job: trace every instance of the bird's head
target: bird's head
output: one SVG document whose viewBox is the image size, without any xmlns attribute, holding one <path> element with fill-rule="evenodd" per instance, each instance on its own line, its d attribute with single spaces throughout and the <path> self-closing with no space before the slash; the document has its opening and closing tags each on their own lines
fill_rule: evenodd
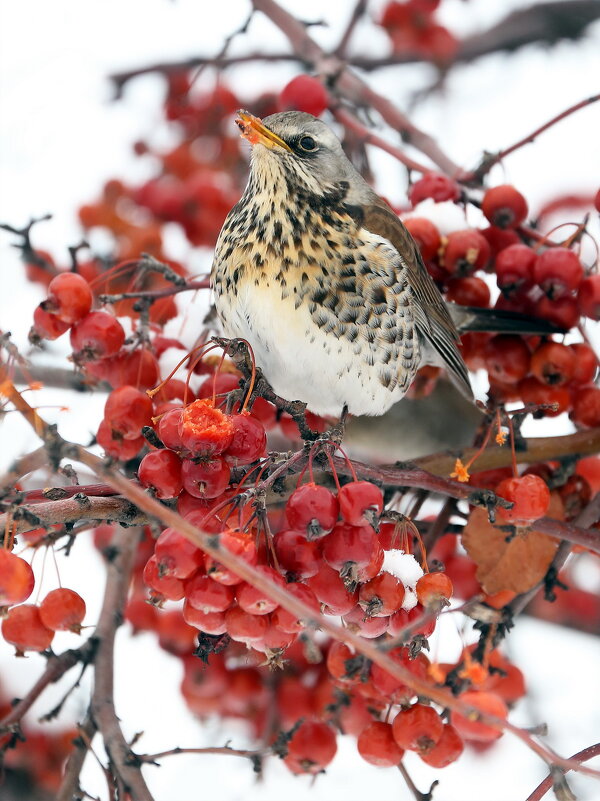
<svg viewBox="0 0 600 801">
<path fill-rule="evenodd" d="M 236 119 L 242 136 L 252 144 L 252 171 L 259 174 L 275 176 L 281 173 L 315 194 L 321 194 L 344 181 L 357 188 L 365 184 L 346 156 L 339 140 L 327 125 L 310 114 L 297 111 L 289 111 L 272 114 L 262 120 L 241 109 Z"/>
</svg>

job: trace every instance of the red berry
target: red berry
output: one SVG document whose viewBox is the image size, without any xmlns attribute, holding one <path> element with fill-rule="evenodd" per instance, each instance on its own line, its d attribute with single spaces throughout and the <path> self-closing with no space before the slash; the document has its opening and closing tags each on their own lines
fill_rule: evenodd
<svg viewBox="0 0 600 801">
<path fill-rule="evenodd" d="M 2 635 L 7 642 L 15 646 L 18 657 L 22 656 L 25 651 L 44 651 L 49 648 L 54 637 L 54 632 L 43 624 L 37 605 L 23 604 L 11 608 L 2 621 L 1 630 Z"/>
<path fill-rule="evenodd" d="M 571 379 L 576 369 L 575 352 L 569 347 L 557 342 L 545 342 L 539 346 L 531 356 L 531 373 L 542 383 L 552 386 L 567 384 Z"/>
<path fill-rule="evenodd" d="M 271 619 L 274 625 L 283 632 L 294 634 L 301 631 L 305 628 L 305 623 L 303 619 L 288 611 L 282 607 L 278 607 L 273 613 Z M 313 591 L 306 585 L 299 583 L 293 583 L 286 586 L 287 592 L 295 597 L 317 613 L 320 611 L 319 603 Z"/>
<path fill-rule="evenodd" d="M 69 631 L 80 634 L 81 625 L 86 613 L 86 605 L 84 599 L 75 591 L 65 588 L 58 588 L 48 593 L 41 603 L 39 609 L 40 618 L 45 626 L 54 631 Z"/>
<path fill-rule="evenodd" d="M 331 531 L 337 521 L 339 509 L 338 499 L 332 492 L 325 487 L 310 482 L 295 489 L 287 500 L 286 507 L 286 517 L 291 528 L 304 532 L 307 539 L 311 540 L 322 536 Z"/>
<path fill-rule="evenodd" d="M 511 185 L 506 184 L 494 187 L 486 191 L 482 203 L 482 211 L 491 224 L 501 228 L 516 228 L 526 219 L 528 211 L 527 203 L 523 195 Z"/>
<path fill-rule="evenodd" d="M 152 555 L 148 560 L 143 570 L 143 580 L 146 585 L 168 600 L 177 601 L 181 600 L 184 596 L 184 581 L 175 577 L 161 573 L 156 555 Z"/>
<path fill-rule="evenodd" d="M 600 320 L 600 274 L 595 274 L 584 278 L 579 287 L 577 298 L 579 309 L 582 315 L 596 321 Z"/>
<path fill-rule="evenodd" d="M 585 478 L 591 489 L 594 494 L 600 491 L 600 457 L 596 456 L 590 456 L 582 458 L 578 461 L 575 469 L 577 474 Z"/>
<path fill-rule="evenodd" d="M 91 309 L 93 298 L 92 292 L 86 280 L 76 273 L 64 272 L 54 277 L 48 287 L 48 301 L 45 302 L 46 310 L 56 315 L 66 323 L 71 324 L 75 323 L 87 315 Z"/>
<path fill-rule="evenodd" d="M 440 739 L 443 732 L 443 723 L 439 715 L 432 707 L 417 703 L 407 709 L 401 710 L 394 720 L 392 726 L 394 739 L 401 748 L 426 753 L 431 750 Z"/>
<path fill-rule="evenodd" d="M 206 614 L 218 612 L 223 612 L 229 608 L 234 601 L 234 590 L 229 586 L 215 581 L 207 575 L 197 573 L 190 578 L 185 584 L 185 596 L 188 605 Z"/>
<path fill-rule="evenodd" d="M 219 533 L 219 547 L 227 550 L 241 558 L 252 565 L 256 565 L 258 558 L 255 542 L 252 534 L 230 529 L 226 529 Z M 243 581 L 238 575 L 207 554 L 206 559 L 206 572 L 213 580 L 231 586 L 239 584 Z"/>
<path fill-rule="evenodd" d="M 351 632 L 358 634 L 362 637 L 368 639 L 378 638 L 387 632 L 390 618 L 387 616 L 366 618 L 364 608 L 358 604 L 357 605 L 342 617 L 344 624 Z"/>
<path fill-rule="evenodd" d="M 368 725 L 360 734 L 357 741 L 357 747 L 361 756 L 368 762 L 379 767 L 392 767 L 398 765 L 404 754 L 404 750 L 398 746 L 393 736 L 391 724 L 375 721 Z"/>
<path fill-rule="evenodd" d="M 505 479 L 496 487 L 496 494 L 514 503 L 512 509 L 497 508 L 497 513 L 500 518 L 507 521 L 519 523 L 527 523 L 544 516 L 548 510 L 550 502 L 550 491 L 546 483 L 539 476 L 528 474 L 520 477 Z"/>
<path fill-rule="evenodd" d="M 71 346 L 80 361 L 85 361 L 103 358 L 114 355 L 119 352 L 125 341 L 125 332 L 119 321 L 112 315 L 103 311 L 92 311 L 72 326 L 70 337 Z"/>
<path fill-rule="evenodd" d="M 125 355 L 115 366 L 115 375 L 114 379 L 119 385 L 127 384 L 132 385 L 142 390 L 150 389 L 156 385 L 160 378 L 160 372 L 158 362 L 154 354 L 148 349 L 143 347 L 139 347 L 130 353 Z"/>
<path fill-rule="evenodd" d="M 459 200 L 460 195 L 460 189 L 458 185 L 455 181 L 443 174 L 431 172 L 426 174 L 411 186 L 408 195 L 413 208 L 424 199 L 431 198 L 436 202 L 451 201 Z"/>
<path fill-rule="evenodd" d="M 491 254 L 494 259 L 498 254 L 508 247 L 520 242 L 518 234 L 513 229 L 504 229 L 494 226 L 490 226 L 487 228 L 479 229 L 491 248 Z"/>
<path fill-rule="evenodd" d="M 155 555 L 160 577 L 170 576 L 180 579 L 186 579 L 193 575 L 204 563 L 204 554 L 197 546 L 178 531 L 172 528 L 167 528 L 160 535 L 156 542 L 155 549 Z"/>
<path fill-rule="evenodd" d="M 107 454 L 116 459 L 123 461 L 128 461 L 137 455 L 146 442 L 142 435 L 134 439 L 124 439 L 122 434 L 112 430 L 110 422 L 103 420 L 100 424 L 96 436 L 97 442 Z"/>
<path fill-rule="evenodd" d="M 436 257 L 441 245 L 441 237 L 437 228 L 431 220 L 424 218 L 413 217 L 403 221 L 405 226 L 418 246 L 424 261 L 428 261 Z"/>
<path fill-rule="evenodd" d="M 279 564 L 286 573 L 289 579 L 296 580 L 314 576 L 318 572 L 321 562 L 321 543 L 317 541 L 307 541 L 304 533 L 291 530 L 283 530 L 274 535 L 274 544 Z"/>
<path fill-rule="evenodd" d="M 486 239 L 476 230 L 470 229 L 452 232 L 448 236 L 442 264 L 445 271 L 453 275 L 463 277 L 469 275 L 479 269 L 485 269 L 490 259 L 491 251 Z"/>
<path fill-rule="evenodd" d="M 534 307 L 533 316 L 544 319 L 562 329 L 568 330 L 577 325 L 580 315 L 576 299 L 569 295 L 553 298 L 543 295 L 537 302 Z"/>
<path fill-rule="evenodd" d="M 225 621 L 228 633 L 232 639 L 239 642 L 243 642 L 250 646 L 255 642 L 261 640 L 266 633 L 269 624 L 267 619 L 263 616 L 250 614 L 238 607 L 231 607 L 225 613 Z"/>
<path fill-rule="evenodd" d="M 573 408 L 570 416 L 575 423 L 584 427 L 589 428 L 600 426 L 600 388 L 593 386 L 586 386 L 584 387 L 578 387 L 573 396 Z"/>
<path fill-rule="evenodd" d="M 583 268 L 577 254 L 565 247 L 554 247 L 546 250 L 537 257 L 533 272 L 535 281 L 544 291 L 548 297 L 554 300 L 578 289 L 584 276 Z"/>
<path fill-rule="evenodd" d="M 437 606 L 441 603 L 447 602 L 448 599 L 452 597 L 453 591 L 452 581 L 446 573 L 442 572 L 425 573 L 417 582 L 416 587 L 416 592 L 419 603 L 426 609 L 431 606 Z"/>
<path fill-rule="evenodd" d="M 592 348 L 588 345 L 584 343 L 575 343 L 569 346 L 573 353 L 574 357 L 575 368 L 571 380 L 572 385 L 581 385 L 590 383 L 594 380 L 598 366 L 598 361 Z"/>
<path fill-rule="evenodd" d="M 491 380 L 504 384 L 515 384 L 525 377 L 529 371 L 530 359 L 530 351 L 521 336 L 501 334 L 493 337 L 486 343 L 484 351 L 485 365 Z"/>
<path fill-rule="evenodd" d="M 222 494 L 229 484 L 231 471 L 229 466 L 223 457 L 217 457 L 199 462 L 189 459 L 184 459 L 181 464 L 181 474 L 183 486 L 187 492 L 195 497 L 205 499 L 215 498 Z"/>
<path fill-rule="evenodd" d="M 306 583 L 312 589 L 323 608 L 324 613 L 332 615 L 344 615 L 350 612 L 358 602 L 358 595 L 356 590 L 352 592 L 347 588 L 338 572 L 329 566 L 326 562 L 322 561 L 316 574 L 308 579 Z"/>
<path fill-rule="evenodd" d="M 421 754 L 422 760 L 428 765 L 435 768 L 443 768 L 457 760 L 464 750 L 464 745 L 460 736 L 454 727 L 449 724 L 445 724 L 440 738 L 436 745 L 428 752 Z"/>
<path fill-rule="evenodd" d="M 333 759 L 337 751 L 336 734 L 332 727 L 325 723 L 308 719 L 303 721 L 293 734 L 288 744 L 288 754 L 283 760 L 292 773 L 297 774 L 307 773 L 314 775 L 320 773 Z"/>
<path fill-rule="evenodd" d="M 279 604 L 271 598 L 267 592 L 254 587 L 246 582 L 243 582 L 236 587 L 236 599 L 240 608 L 251 614 L 260 615 L 265 615 L 270 613 L 276 609 Z M 273 568 L 266 565 L 258 565 L 257 570 L 267 578 L 272 583 L 281 588 L 286 587 L 285 582 L 281 575 Z"/>
<path fill-rule="evenodd" d="M 210 612 L 206 613 L 193 607 L 186 598 L 182 611 L 183 617 L 187 624 L 193 626 L 206 634 L 217 635 L 225 633 L 227 629 L 224 612 Z"/>
<path fill-rule="evenodd" d="M 130 439 L 134 440 L 140 437 L 142 427 L 150 425 L 153 408 L 152 400 L 144 393 L 132 386 L 126 385 L 112 391 L 109 395 L 105 404 L 104 417 L 113 431 L 118 432 L 125 439 Z"/>
<path fill-rule="evenodd" d="M 33 318 L 34 323 L 33 328 L 33 332 L 38 336 L 50 340 L 54 340 L 58 338 L 70 328 L 70 324 L 65 322 L 60 318 L 55 315 L 48 312 L 39 304 L 34 311 Z"/>
<path fill-rule="evenodd" d="M 537 256 L 533 249 L 523 244 L 513 244 L 500 251 L 496 257 L 494 264 L 498 287 L 507 295 L 512 295 L 526 291 L 532 287 L 534 282 L 533 271 Z"/>
<path fill-rule="evenodd" d="M 245 464 L 255 461 L 264 455 L 267 440 L 265 428 L 257 418 L 247 413 L 234 414 L 229 417 L 233 430 L 233 437 L 226 451 L 226 458 L 230 461 Z"/>
<path fill-rule="evenodd" d="M 466 716 L 453 711 L 451 717 L 452 724 L 459 736 L 469 741 L 482 742 L 490 742 L 502 736 L 502 730 L 480 721 L 476 717 Z M 471 690 L 463 693 L 460 698 L 467 706 L 472 707 L 479 712 L 497 717 L 505 720 L 509 712 L 505 703 L 497 694 L 483 691 Z"/>
<path fill-rule="evenodd" d="M 225 373 L 214 374 L 205 379 L 198 389 L 197 395 L 199 399 L 208 398 L 212 398 L 214 393 L 217 397 L 225 395 L 232 391 L 240 388 L 239 379 L 239 374 Z"/>
<path fill-rule="evenodd" d="M 338 494 L 340 514 L 344 521 L 352 526 L 360 526 L 366 523 L 372 525 L 377 522 L 383 509 L 383 494 L 380 488 L 368 481 L 353 481 L 341 487 Z"/>
<path fill-rule="evenodd" d="M 319 79 L 306 75 L 299 75 L 290 81 L 280 93 L 278 104 L 281 111 L 294 110 L 307 112 L 318 117 L 329 105 L 329 96 L 325 88 Z"/>
<path fill-rule="evenodd" d="M 158 436 L 167 448 L 177 451 L 182 449 L 183 445 L 179 431 L 181 425 L 183 413 L 183 408 L 173 408 L 162 415 L 158 424 Z"/>
<path fill-rule="evenodd" d="M 491 297 L 489 288 L 483 279 L 473 276 L 468 276 L 461 278 L 452 278 L 447 283 L 447 290 L 446 294 L 447 300 L 461 305 L 482 308 L 489 307 Z"/>
<path fill-rule="evenodd" d="M 363 608 L 366 618 L 388 616 L 396 612 L 403 603 L 405 594 L 405 587 L 396 577 L 387 572 L 383 572 L 361 586 L 359 593 L 359 605 Z"/>
<path fill-rule="evenodd" d="M 184 447 L 196 456 L 208 456 L 220 454 L 227 450 L 233 439 L 234 429 L 230 417 L 214 406 L 209 399 L 194 400 L 183 409 L 179 430 L 179 434 Z"/>
<path fill-rule="evenodd" d="M 377 535 L 371 526 L 353 526 L 343 523 L 338 523 L 324 541 L 323 555 L 326 562 L 333 568 L 338 570 L 348 587 L 352 590 L 358 582 L 367 580 L 375 576 L 379 571 L 383 562 L 383 551 L 379 543 Z M 374 562 L 379 565 L 373 574 L 372 570 Z"/>
<path fill-rule="evenodd" d="M 138 470 L 138 479 L 142 485 L 153 489 L 157 497 L 162 499 L 178 497 L 183 488 L 181 473 L 181 461 L 177 454 L 167 448 L 147 453 L 141 461 Z"/>
<path fill-rule="evenodd" d="M 22 603 L 30 596 L 35 584 L 34 574 L 28 562 L 4 548 L 0 548 L 0 608 Z"/>
</svg>

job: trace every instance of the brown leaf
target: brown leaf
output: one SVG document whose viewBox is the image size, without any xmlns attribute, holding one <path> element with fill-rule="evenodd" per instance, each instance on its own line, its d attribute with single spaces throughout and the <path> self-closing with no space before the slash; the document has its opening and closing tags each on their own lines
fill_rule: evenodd
<svg viewBox="0 0 600 801">
<path fill-rule="evenodd" d="M 476 576 L 486 594 L 493 594 L 507 589 L 520 594 L 530 589 L 543 578 L 551 562 L 558 545 L 558 540 L 546 534 L 518 527 L 514 536 L 510 537 L 510 532 L 490 523 L 486 511 L 480 508 L 474 508 L 471 513 L 462 535 L 462 544 L 477 566 Z M 548 516 L 561 520 L 564 516 L 562 502 L 557 492 L 552 492 Z"/>
</svg>

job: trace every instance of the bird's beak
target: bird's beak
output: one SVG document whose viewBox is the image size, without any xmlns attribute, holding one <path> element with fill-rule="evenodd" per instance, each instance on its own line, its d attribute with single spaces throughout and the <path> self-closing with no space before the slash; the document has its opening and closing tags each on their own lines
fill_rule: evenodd
<svg viewBox="0 0 600 801">
<path fill-rule="evenodd" d="M 235 121 L 240 129 L 242 137 L 246 139 L 253 145 L 260 143 L 272 150 L 275 147 L 279 147 L 291 153 L 291 149 L 287 143 L 264 125 L 260 118 L 256 117 L 244 110 L 239 110 Z"/>
</svg>

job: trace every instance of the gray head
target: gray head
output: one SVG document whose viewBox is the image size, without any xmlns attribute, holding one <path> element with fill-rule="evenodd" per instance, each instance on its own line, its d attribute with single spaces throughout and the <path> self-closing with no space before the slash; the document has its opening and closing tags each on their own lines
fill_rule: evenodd
<svg viewBox="0 0 600 801">
<path fill-rule="evenodd" d="M 292 111 L 276 113 L 261 120 L 242 110 L 236 121 L 244 137 L 253 145 L 252 160 L 252 171 L 275 177 L 279 171 L 290 174 L 310 191 L 319 194 L 346 181 L 350 186 L 348 201 L 355 202 L 365 201 L 372 191 L 345 155 L 339 140 L 326 124 L 312 115 L 304 112 Z"/>
</svg>

